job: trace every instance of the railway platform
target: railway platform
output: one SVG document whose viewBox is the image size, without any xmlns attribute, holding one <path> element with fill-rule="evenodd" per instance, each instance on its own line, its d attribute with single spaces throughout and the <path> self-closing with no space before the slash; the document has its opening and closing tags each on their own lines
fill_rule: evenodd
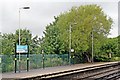
<svg viewBox="0 0 120 80">
<path fill-rule="evenodd" d="M 103 65 L 110 64 L 119 63 L 117 62 L 98 62 L 94 63 L 90 63 L 78 64 L 70 65 L 62 66 L 52 67 L 44 68 L 43 70 L 43 68 L 31 70 L 29 72 L 25 71 L 21 71 L 19 74 L 19 72 L 15 73 L 13 72 L 3 73 L 2 76 L 2 80 L 27 80 L 31 79 L 34 80 L 34 78 L 38 77 L 42 77 L 40 78 L 45 77 L 52 77 L 57 75 L 58 76 L 62 74 L 64 72 L 70 71 L 73 70 L 73 71 L 77 69 L 81 69 L 82 71 L 83 68 L 87 68 L 92 67 Z M 51 75 L 54 74 L 56 75 Z M 51 76 L 48 76 L 49 75 Z"/>
</svg>

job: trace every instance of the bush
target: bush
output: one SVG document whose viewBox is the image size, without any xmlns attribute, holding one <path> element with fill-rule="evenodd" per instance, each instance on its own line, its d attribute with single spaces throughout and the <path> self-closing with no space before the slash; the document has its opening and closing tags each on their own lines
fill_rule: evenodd
<svg viewBox="0 0 120 80">
<path fill-rule="evenodd" d="M 111 60 L 111 58 L 109 58 L 101 56 L 96 56 L 95 58 L 94 56 L 94 61 L 97 62 L 110 62 Z"/>
<path fill-rule="evenodd" d="M 120 61 L 120 57 L 113 57 L 112 56 L 111 61 Z"/>
</svg>

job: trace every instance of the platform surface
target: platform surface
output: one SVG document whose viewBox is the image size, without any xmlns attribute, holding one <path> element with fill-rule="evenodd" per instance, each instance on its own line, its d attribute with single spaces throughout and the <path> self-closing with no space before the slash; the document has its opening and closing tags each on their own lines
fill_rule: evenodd
<svg viewBox="0 0 120 80">
<path fill-rule="evenodd" d="M 19 72 L 15 73 L 13 72 L 3 73 L 2 76 L 3 80 L 6 78 L 9 79 L 20 79 L 32 77 L 40 76 L 48 74 L 56 73 L 66 71 L 78 69 L 82 69 L 83 68 L 97 66 L 105 64 L 118 63 L 116 62 L 106 62 L 102 63 L 104 62 L 100 62 L 98 63 L 91 63 L 77 64 L 64 66 L 50 67 L 44 68 L 43 70 L 43 68 L 31 70 L 29 72 L 25 71 L 21 71 L 19 74 Z"/>
</svg>

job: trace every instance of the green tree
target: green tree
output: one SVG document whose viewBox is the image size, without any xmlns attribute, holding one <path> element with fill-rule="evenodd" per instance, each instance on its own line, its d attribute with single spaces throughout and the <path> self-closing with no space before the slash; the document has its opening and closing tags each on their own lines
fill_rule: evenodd
<svg viewBox="0 0 120 80">
<path fill-rule="evenodd" d="M 20 29 L 20 44 L 23 45 L 27 44 L 30 45 L 32 39 L 32 35 L 30 31 L 31 30 L 24 29 Z M 19 30 L 16 30 L 15 35 L 14 33 L 15 37 L 15 40 L 16 44 L 19 44 Z"/>
<path fill-rule="evenodd" d="M 60 54 L 66 51 L 63 50 L 65 50 L 64 47 L 64 45 L 62 43 L 61 41 L 60 43 L 59 32 L 58 28 L 51 24 L 52 25 L 47 26 L 45 33 L 44 31 L 45 37 L 43 39 L 42 47 L 45 51 L 45 53 L 50 54 Z"/>
<path fill-rule="evenodd" d="M 0 54 L 2 54 L 2 35 L 0 31 Z"/>
<path fill-rule="evenodd" d="M 120 58 L 120 34 L 118 37 L 118 55 Z"/>
<path fill-rule="evenodd" d="M 15 51 L 14 44 L 15 39 L 13 34 L 12 33 L 10 34 L 3 34 L 2 37 L 2 54 L 8 54 L 6 55 L 14 54 L 14 49 Z"/>
<path fill-rule="evenodd" d="M 97 55 L 96 54 L 97 61 L 109 61 L 113 58 L 115 57 L 119 57 L 119 53 L 118 50 L 119 52 L 118 45 L 118 37 L 114 37 L 116 38 L 108 38 L 102 43 L 101 44 L 99 47 L 99 51 Z"/>
<path fill-rule="evenodd" d="M 83 55 L 83 57 L 85 57 L 88 62 L 91 62 L 91 47 L 92 43 L 91 38 L 91 33 L 93 32 L 94 37 L 94 41 L 95 43 L 99 43 L 100 44 L 101 40 L 102 42 L 101 38 L 106 38 L 109 33 L 110 29 L 111 29 L 112 23 L 113 22 L 112 19 L 105 14 L 100 6 L 96 5 L 83 5 L 85 6 L 75 7 L 74 7 L 70 10 L 66 12 L 61 14 L 60 16 L 59 14 L 59 18 L 56 24 L 56 26 L 60 31 L 60 37 L 61 43 L 62 41 L 65 45 L 65 48 L 68 52 L 69 50 L 69 35 L 68 37 L 69 33 L 69 28 L 71 24 L 72 28 L 72 33 L 71 31 L 72 39 L 72 48 L 75 49 L 75 54 Z M 94 44 L 94 49 L 95 49 L 97 45 Z"/>
<path fill-rule="evenodd" d="M 15 34 L 11 33 L 7 33 L 9 34 L 5 33 L 3 34 L 2 37 L 2 54 L 7 54 L 8 55 L 16 53 L 15 52 L 15 43 L 16 45 L 19 44 L 19 30 L 16 30 Z M 40 53 L 39 48 L 40 44 L 40 40 L 38 39 L 41 39 L 37 36 L 36 36 L 32 38 L 32 34 L 31 34 L 30 30 L 24 29 L 20 29 L 20 44 L 23 45 L 29 45 L 30 47 L 30 53 L 37 53 L 35 54 Z"/>
<path fill-rule="evenodd" d="M 107 40 L 101 47 L 101 53 L 105 53 L 109 58 L 109 53 L 117 54 L 118 50 L 117 43 L 118 43 L 118 39 L 116 38 L 111 38 Z"/>
<path fill-rule="evenodd" d="M 30 48 L 30 53 L 34 54 L 38 54 L 42 52 L 40 50 L 41 44 L 41 40 L 42 42 L 41 37 L 40 39 L 37 35 L 33 37 L 31 41 Z"/>
</svg>

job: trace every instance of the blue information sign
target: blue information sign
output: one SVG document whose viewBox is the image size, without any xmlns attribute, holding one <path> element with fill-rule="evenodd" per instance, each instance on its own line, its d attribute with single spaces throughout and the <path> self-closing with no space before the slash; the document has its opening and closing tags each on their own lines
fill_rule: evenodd
<svg viewBox="0 0 120 80">
<path fill-rule="evenodd" d="M 17 45 L 16 49 L 16 53 L 28 53 L 28 46 L 26 45 Z"/>
</svg>

